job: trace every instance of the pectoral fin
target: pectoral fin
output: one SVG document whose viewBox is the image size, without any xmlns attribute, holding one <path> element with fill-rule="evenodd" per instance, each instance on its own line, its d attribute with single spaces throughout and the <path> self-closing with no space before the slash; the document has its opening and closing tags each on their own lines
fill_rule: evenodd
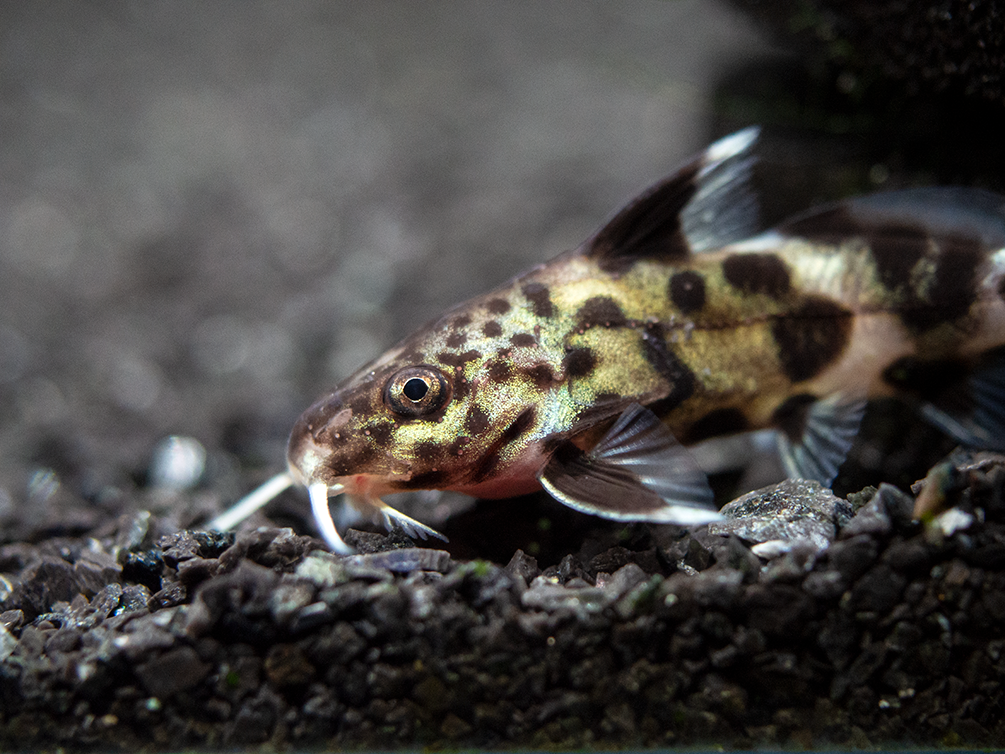
<svg viewBox="0 0 1005 754">
<path fill-rule="evenodd" d="M 800 396 L 784 405 L 775 415 L 781 430 L 778 435 L 779 450 L 784 467 L 790 478 L 799 478 L 818 481 L 825 486 L 830 485 L 845 459 L 858 432 L 867 402 L 864 397 L 856 395 L 836 394 L 822 399 L 815 399 L 811 396 Z"/>
<path fill-rule="evenodd" d="M 951 405 L 944 409 L 932 403 L 923 404 L 921 410 L 922 416 L 966 447 L 1001 451 L 1005 450 L 1005 350 L 1000 349 L 985 357 L 983 361 L 953 393 L 957 403 L 964 404 L 962 409 Z"/>
<path fill-rule="evenodd" d="M 627 408 L 591 451 L 585 453 L 568 441 L 557 450 L 539 476 L 540 483 L 557 500 L 582 512 L 618 520 L 697 525 L 721 518 L 714 506 L 713 496 L 705 474 L 695 463 L 688 452 L 651 411 L 635 403 Z"/>
<path fill-rule="evenodd" d="M 449 541 L 446 536 L 393 508 L 378 498 L 372 498 L 367 501 L 369 505 L 377 509 L 382 517 L 385 528 L 390 531 L 396 526 L 404 531 L 408 536 L 425 540 L 430 536 L 445 541 Z"/>
</svg>

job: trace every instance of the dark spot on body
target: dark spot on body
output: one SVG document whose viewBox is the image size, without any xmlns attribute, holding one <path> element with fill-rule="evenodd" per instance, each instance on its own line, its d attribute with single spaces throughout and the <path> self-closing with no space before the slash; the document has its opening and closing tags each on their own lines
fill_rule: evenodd
<svg viewBox="0 0 1005 754">
<path fill-rule="evenodd" d="M 782 432 L 786 435 L 793 444 L 800 443 L 805 433 L 806 425 L 812 405 L 816 402 L 817 398 L 810 394 L 797 394 L 786 399 L 772 414 L 772 423 Z"/>
<path fill-rule="evenodd" d="M 890 223 L 863 230 L 863 235 L 869 247 L 881 281 L 889 290 L 902 293 L 910 288 L 912 271 L 929 250 L 929 236 L 922 227 L 901 223 Z"/>
<path fill-rule="evenodd" d="M 467 326 L 471 323 L 471 317 L 466 314 L 461 314 L 454 319 L 451 324 L 451 327 L 457 329 L 463 328 Z"/>
<path fill-rule="evenodd" d="M 467 334 L 463 332 L 454 332 L 447 337 L 445 342 L 448 347 L 455 348 L 462 346 L 467 341 Z"/>
<path fill-rule="evenodd" d="M 511 344 L 516 347 L 533 347 L 538 345 L 536 338 L 532 335 L 528 333 L 517 333 L 510 337 Z"/>
<path fill-rule="evenodd" d="M 438 442 L 426 440 L 417 443 L 414 447 L 414 456 L 421 461 L 428 462 L 434 461 L 442 456 L 442 446 Z"/>
<path fill-rule="evenodd" d="M 663 336 L 662 327 L 642 333 L 643 354 L 650 365 L 670 386 L 667 395 L 648 406 L 660 418 L 694 394 L 697 384 L 695 376 L 684 363 L 668 346 Z"/>
<path fill-rule="evenodd" d="M 400 489 L 433 489 L 437 488 L 447 480 L 448 476 L 446 472 L 441 470 L 435 470 L 414 475 L 410 480 L 401 483 L 397 485 Z"/>
<path fill-rule="evenodd" d="M 564 445 L 568 444 L 568 440 L 562 434 L 553 434 L 545 438 L 542 442 L 542 452 L 545 454 L 549 454 L 553 453 Z"/>
<path fill-rule="evenodd" d="M 368 425 L 365 429 L 373 441 L 380 446 L 386 446 L 391 439 L 393 433 L 394 425 L 389 422 L 385 422 Z"/>
<path fill-rule="evenodd" d="M 486 412 L 476 405 L 472 405 L 466 414 L 464 427 L 466 432 L 470 435 L 476 437 L 480 436 L 490 427 L 490 418 Z"/>
<path fill-rule="evenodd" d="M 530 406 L 522 411 L 495 442 L 493 442 L 481 460 L 472 471 L 471 476 L 472 482 L 477 483 L 484 481 L 494 472 L 500 462 L 499 453 L 502 448 L 528 431 L 533 425 L 536 418 L 536 407 Z"/>
<path fill-rule="evenodd" d="M 959 236 L 939 238 L 934 279 L 925 290 L 916 292 L 913 297 L 917 300 L 915 306 L 908 305 L 900 316 L 907 326 L 920 330 L 925 330 L 966 315 L 978 294 L 978 270 L 986 255 L 980 240 Z"/>
<path fill-rule="evenodd" d="M 846 204 L 838 204 L 829 208 L 811 211 L 803 216 L 782 224 L 778 229 L 785 233 L 820 242 L 837 245 L 851 238 L 860 238 L 867 244 L 883 285 L 893 292 L 903 293 L 909 291 L 912 271 L 920 260 L 928 253 L 930 236 L 926 229 L 920 224 L 901 221 L 891 221 L 879 223 L 863 221 L 856 217 Z"/>
<path fill-rule="evenodd" d="M 462 373 L 458 373 L 452 383 L 453 387 L 452 401 L 457 401 L 465 399 L 470 391 L 470 382 Z M 444 411 L 439 412 L 438 416 L 442 416 L 445 411 L 446 406 L 445 404 Z"/>
<path fill-rule="evenodd" d="M 778 355 L 783 369 L 791 381 L 798 382 L 812 378 L 841 355 L 849 342 L 853 321 L 851 313 L 839 304 L 826 298 L 811 297 L 787 315 L 776 318 L 770 328 L 778 346 Z"/>
<path fill-rule="evenodd" d="M 482 328 L 483 334 L 487 337 L 497 337 L 502 335 L 503 331 L 502 326 L 496 321 L 492 320 L 485 323 Z"/>
<path fill-rule="evenodd" d="M 721 436 L 747 431 L 750 427 L 747 418 L 740 409 L 731 407 L 713 410 L 692 424 L 686 433 L 686 442 L 690 443 Z"/>
<path fill-rule="evenodd" d="M 697 272 L 688 270 L 678 273 L 671 277 L 668 284 L 668 294 L 673 304 L 685 315 L 699 311 L 704 307 L 706 300 L 705 282 L 703 276 Z"/>
<path fill-rule="evenodd" d="M 503 444 L 511 442 L 530 429 L 535 421 L 537 412 L 535 406 L 529 406 L 520 413 L 504 432 L 501 439 Z"/>
<path fill-rule="evenodd" d="M 596 326 L 609 327 L 622 327 L 627 324 L 627 320 L 622 309 L 614 299 L 608 296 L 597 296 L 586 300 L 576 313 L 578 327 L 584 329 Z"/>
<path fill-rule="evenodd" d="M 563 368 L 567 376 L 573 378 L 583 377 L 591 373 L 597 364 L 597 359 L 592 349 L 585 347 L 579 347 L 571 350 L 566 353 L 563 360 Z"/>
<path fill-rule="evenodd" d="M 764 294 L 776 299 L 785 295 L 790 290 L 790 276 L 787 264 L 774 254 L 749 253 L 751 254 L 735 254 L 728 257 L 722 262 L 722 268 L 725 279 L 730 285 L 746 294 Z"/>
<path fill-rule="evenodd" d="M 543 390 L 551 386 L 555 381 L 554 373 L 550 365 L 546 363 L 540 363 L 526 369 L 525 373 L 538 388 Z"/>
<path fill-rule="evenodd" d="M 535 316 L 545 318 L 549 318 L 553 316 L 554 312 L 554 307 L 550 297 L 550 292 L 547 286 L 537 282 L 531 282 L 522 286 L 521 290 L 523 294 L 532 305 L 532 310 Z"/>
<path fill-rule="evenodd" d="M 472 349 L 459 354 L 455 354 L 450 352 L 440 352 L 437 356 L 438 361 L 442 364 L 449 366 L 462 366 L 466 363 L 480 358 L 482 354 L 477 350 Z"/>
<path fill-rule="evenodd" d="M 462 456 L 464 453 L 465 448 L 471 441 L 470 437 L 462 435 L 453 440 L 447 448 L 447 454 L 455 457 Z"/>
<path fill-rule="evenodd" d="M 496 382 L 503 382 L 509 379 L 512 374 L 512 368 L 510 364 L 507 360 L 501 358 L 490 361 L 487 366 L 489 377 Z"/>
<path fill-rule="evenodd" d="M 486 303 L 486 307 L 489 312 L 495 314 L 504 314 L 510 310 L 511 306 L 509 302 L 501 298 L 493 298 Z"/>
<path fill-rule="evenodd" d="M 500 459 L 497 451 L 493 451 L 482 458 L 472 471 L 471 479 L 475 483 L 481 482 L 488 478 L 494 471 L 498 465 Z"/>
</svg>

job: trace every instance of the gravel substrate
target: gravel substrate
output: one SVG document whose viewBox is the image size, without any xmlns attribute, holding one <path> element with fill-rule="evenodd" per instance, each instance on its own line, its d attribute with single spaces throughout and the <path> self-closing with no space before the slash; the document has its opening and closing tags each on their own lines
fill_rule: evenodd
<svg viewBox="0 0 1005 754">
<path fill-rule="evenodd" d="M 349 532 L 361 554 L 341 559 L 325 551 L 318 540 L 274 527 L 229 536 L 192 530 L 156 537 L 157 521 L 147 514 L 125 516 L 99 533 L 0 547 L 0 571 L 8 576 L 0 612 L 0 746 L 6 750 L 67 745 L 125 750 L 266 744 L 270 747 L 651 746 L 690 744 L 740 746 L 988 745 L 1005 740 L 1001 678 L 1005 671 L 1005 456 L 957 456 L 953 473 L 941 475 L 947 504 L 958 506 L 923 525 L 911 520 L 912 498 L 889 485 L 841 499 L 813 484 L 788 482 L 753 493 L 727 506 L 728 521 L 689 532 L 672 527 L 617 529 L 621 543 L 610 547 L 612 527 L 600 527 L 579 550 L 542 571 L 534 558 L 518 550 L 505 567 L 481 560 L 456 560 L 443 550 L 420 548 L 402 537 Z"/>
</svg>

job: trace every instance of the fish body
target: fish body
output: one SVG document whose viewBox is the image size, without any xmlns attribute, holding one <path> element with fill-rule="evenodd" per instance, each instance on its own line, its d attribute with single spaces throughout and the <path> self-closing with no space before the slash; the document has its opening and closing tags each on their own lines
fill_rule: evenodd
<svg viewBox="0 0 1005 754">
<path fill-rule="evenodd" d="M 706 479 L 684 446 L 711 437 L 774 427 L 789 474 L 831 481 L 856 432 L 867 397 L 909 393 L 931 408 L 931 418 L 963 440 L 992 447 L 1001 440 L 1003 370 L 994 350 L 1005 342 L 1005 197 L 973 189 L 916 189 L 850 200 L 809 211 L 763 233 L 753 234 L 756 210 L 748 185 L 755 128 L 725 138 L 633 201 L 584 244 L 452 309 L 405 339 L 311 406 L 297 422 L 290 437 L 288 457 L 291 478 L 310 487 L 315 514 L 332 548 L 346 550 L 328 514 L 328 492 L 344 492 L 353 506 L 423 534 L 425 527 L 386 506 L 379 496 L 406 489 L 447 489 L 487 498 L 510 497 L 543 487 L 560 501 L 586 512 L 622 520 L 699 523 L 716 517 Z M 955 414 L 924 403 L 935 388 L 944 392 L 962 384 L 976 397 Z"/>
</svg>

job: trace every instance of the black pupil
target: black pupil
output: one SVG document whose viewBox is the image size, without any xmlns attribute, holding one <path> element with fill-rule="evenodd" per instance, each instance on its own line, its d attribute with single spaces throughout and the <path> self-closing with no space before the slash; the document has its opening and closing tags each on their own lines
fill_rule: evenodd
<svg viewBox="0 0 1005 754">
<path fill-rule="evenodd" d="M 418 378 L 412 378 L 405 383 L 402 389 L 403 394 L 410 400 L 414 402 L 420 401 L 426 394 L 429 388 L 426 382 Z"/>
</svg>

